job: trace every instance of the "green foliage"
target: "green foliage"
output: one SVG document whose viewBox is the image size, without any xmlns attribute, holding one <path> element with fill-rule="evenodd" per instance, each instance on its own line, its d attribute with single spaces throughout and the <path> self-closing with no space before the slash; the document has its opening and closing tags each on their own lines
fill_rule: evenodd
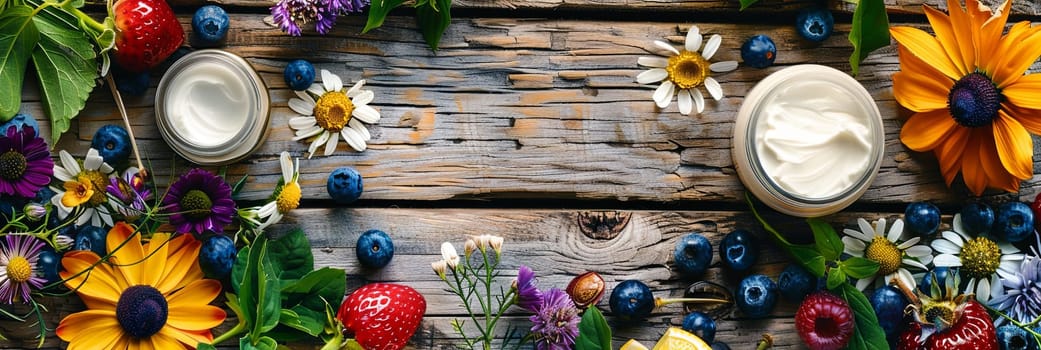
<svg viewBox="0 0 1041 350">
<path fill-rule="evenodd" d="M 829 261 L 838 259 L 843 251 L 844 245 L 834 229 L 828 224 L 819 219 L 811 218 L 806 221 L 810 226 L 814 237 L 816 250 L 820 253 L 823 258 Z"/>
<path fill-rule="evenodd" d="M 275 241 L 271 241 L 269 247 L 277 278 L 284 280 L 295 280 L 302 277 L 313 269 L 313 257 L 310 244 L 306 236 L 302 230 L 296 229 L 287 235 L 282 237 Z"/>
<path fill-rule="evenodd" d="M 855 324 L 853 335 L 846 349 L 856 350 L 877 349 L 885 349 L 889 347 L 883 331 L 879 325 L 878 320 L 870 303 L 864 294 L 848 283 L 843 283 L 838 291 L 832 290 L 845 299 L 850 306 L 854 314 Z"/>
<path fill-rule="evenodd" d="M 746 9 L 757 2 L 759 0 L 740 0 L 741 7 L 740 8 L 742 11 Z"/>
<path fill-rule="evenodd" d="M 96 66 L 96 55 L 90 40 L 85 33 L 52 22 L 44 16 L 34 16 L 33 20 L 39 30 L 40 36 L 37 48 L 32 53 L 32 59 L 40 82 L 44 82 L 40 87 L 43 99 L 44 110 L 51 120 L 51 140 L 58 140 L 62 134 L 70 128 L 71 121 L 84 107 L 91 91 L 95 88 Z"/>
<path fill-rule="evenodd" d="M 585 311 L 578 326 L 579 330 L 579 334 L 575 344 L 575 350 L 613 350 L 611 340 L 612 332 L 606 320 L 597 308 L 594 305 Z"/>
<path fill-rule="evenodd" d="M 849 59 L 854 76 L 858 73 L 860 62 L 876 49 L 890 45 L 889 24 L 885 5 L 882 0 L 861 0 L 857 6 L 853 16 L 853 24 L 849 36 L 849 40 L 854 47 L 854 51 Z"/>
<path fill-rule="evenodd" d="M 17 5 L 7 8 L 0 16 L 0 123 L 11 119 L 20 109 L 22 85 L 29 59 L 34 47 L 39 41 L 40 34 L 33 20 L 34 12 L 32 8 L 22 5 Z"/>
<path fill-rule="evenodd" d="M 450 10 L 451 6 L 451 0 L 420 0 L 415 2 L 417 25 L 425 40 L 432 50 L 437 51 L 441 37 L 451 22 Z M 370 5 L 367 22 L 362 32 L 365 33 L 382 25 L 387 15 L 395 8 L 403 4 L 405 0 L 374 0 Z"/>
</svg>

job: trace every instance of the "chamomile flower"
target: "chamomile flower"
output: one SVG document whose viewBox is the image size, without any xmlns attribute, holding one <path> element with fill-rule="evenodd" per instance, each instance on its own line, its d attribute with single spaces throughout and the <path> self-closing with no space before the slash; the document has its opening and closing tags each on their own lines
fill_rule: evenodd
<svg viewBox="0 0 1041 350">
<path fill-rule="evenodd" d="M 299 205 L 301 197 L 301 188 L 298 181 L 299 177 L 299 160 L 293 161 L 288 152 L 283 151 L 280 156 L 280 161 L 282 173 L 282 177 L 279 184 L 272 195 L 270 202 L 257 209 L 258 218 L 264 221 L 257 227 L 262 230 L 267 227 L 280 221 L 284 215 L 297 208 Z"/>
<path fill-rule="evenodd" d="M 841 238 L 845 247 L 844 252 L 853 256 L 862 257 L 879 263 L 879 269 L 875 275 L 858 280 L 856 286 L 859 290 L 863 290 L 874 282 L 879 275 L 884 277 L 883 284 L 895 278 L 899 279 L 904 285 L 913 289 L 916 285 L 915 280 L 908 268 L 927 270 L 926 265 L 932 261 L 932 249 L 924 244 L 918 244 L 922 238 L 918 237 L 903 239 L 904 225 L 902 220 L 896 219 L 890 227 L 887 235 L 886 230 L 887 220 L 883 218 L 876 221 L 874 228 L 864 218 L 859 218 L 857 222 L 860 230 L 844 229 L 846 236 Z"/>
<path fill-rule="evenodd" d="M 665 57 L 641 57 L 637 60 L 639 65 L 652 68 L 637 75 L 637 83 L 644 84 L 662 82 L 652 96 L 659 108 L 667 108 L 671 103 L 673 95 L 677 95 L 679 110 L 684 115 L 689 115 L 695 107 L 697 113 L 703 112 L 705 105 L 704 97 L 697 87 L 704 85 L 712 98 L 718 101 L 723 98 L 723 91 L 717 80 L 710 76 L 712 72 L 721 73 L 735 70 L 738 66 L 737 61 L 725 61 L 710 63 L 710 59 L 714 56 L 720 46 L 722 39 L 720 35 L 714 34 L 704 41 L 699 29 L 695 24 L 687 33 L 683 50 L 663 41 L 654 41 L 655 45 L 668 53 Z"/>
<path fill-rule="evenodd" d="M 325 145 L 323 154 L 327 156 L 333 154 L 341 136 L 350 147 L 360 152 L 367 148 L 366 141 L 370 140 L 371 136 L 364 123 L 371 124 L 377 123 L 381 117 L 378 111 L 368 105 L 374 98 L 374 93 L 369 90 L 362 90 L 365 81 L 361 80 L 349 89 L 345 90 L 340 77 L 326 70 L 321 70 L 322 84 L 314 84 L 306 91 L 296 91 L 298 98 L 292 98 L 289 102 L 290 108 L 303 116 L 291 118 L 288 125 L 296 131 L 294 141 L 312 138 L 308 157 L 312 157 L 319 147 Z"/>
<path fill-rule="evenodd" d="M 931 246 L 940 254 L 936 256 L 933 262 L 936 267 L 958 267 L 962 278 L 969 280 L 965 293 L 975 293 L 978 301 L 986 303 L 991 299 L 1004 295 L 1004 291 L 1000 280 L 1005 280 L 1015 278 L 1015 272 L 1019 269 L 1024 257 L 1020 250 L 1006 242 L 997 242 L 987 237 L 971 237 L 963 227 L 960 214 L 956 214 L 953 221 L 953 231 L 942 231 L 942 237 L 932 241 Z"/>
<path fill-rule="evenodd" d="M 96 149 L 91 148 L 85 156 L 82 165 L 65 150 L 59 151 L 60 165 L 54 164 L 54 176 L 59 180 L 64 182 L 64 186 L 50 188 L 56 193 L 51 199 L 61 219 L 65 218 L 77 208 L 82 208 L 83 212 L 76 220 L 76 225 L 80 226 L 89 223 L 94 226 L 112 226 L 113 222 L 110 208 L 113 204 L 107 195 L 105 190 L 109 183 L 109 179 L 114 169 L 104 161 Z"/>
</svg>

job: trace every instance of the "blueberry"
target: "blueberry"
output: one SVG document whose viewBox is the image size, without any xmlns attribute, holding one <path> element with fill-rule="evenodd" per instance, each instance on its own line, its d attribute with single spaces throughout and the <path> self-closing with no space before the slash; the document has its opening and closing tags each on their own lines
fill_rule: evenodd
<svg viewBox="0 0 1041 350">
<path fill-rule="evenodd" d="M 815 42 L 821 42 L 827 39 L 832 33 L 834 26 L 834 19 L 830 11 L 824 8 L 815 7 L 804 9 L 799 12 L 796 21 L 796 29 L 800 36 L 808 40 Z"/>
<path fill-rule="evenodd" d="M 108 232 L 104 229 L 100 227 L 89 225 L 81 226 L 76 235 L 74 250 L 90 250 L 100 256 L 104 256 L 106 253 L 106 239 Z"/>
<path fill-rule="evenodd" d="M 363 189 L 363 184 L 362 177 L 355 169 L 348 167 L 341 167 L 330 173 L 327 182 L 327 191 L 332 199 L 341 204 L 348 204 L 354 202 L 362 195 Z"/>
<path fill-rule="evenodd" d="M 918 288 L 920 292 L 926 295 L 931 295 L 931 287 L 935 279 L 941 292 L 945 292 L 946 279 L 950 276 L 957 273 L 957 270 L 953 270 L 947 267 L 934 267 L 931 272 L 925 274 L 918 285 Z"/>
<path fill-rule="evenodd" d="M 151 79 L 150 74 L 147 70 L 143 72 L 130 72 L 118 66 L 114 66 L 111 70 L 117 89 L 123 94 L 133 96 L 143 96 L 148 90 Z"/>
<path fill-rule="evenodd" d="M 716 330 L 716 323 L 709 315 L 699 312 L 692 312 L 683 319 L 682 329 L 697 336 L 707 343 L 711 343 L 713 342 Z"/>
<path fill-rule="evenodd" d="M 363 266 L 371 268 L 381 268 L 386 266 L 391 260 L 394 254 L 394 247 L 391 238 L 383 231 L 373 229 L 365 232 L 358 238 L 356 249 L 356 254 L 359 261 Z"/>
<path fill-rule="evenodd" d="M 1020 202 L 1009 202 L 1002 205 L 998 208 L 994 223 L 993 232 L 996 236 L 1005 238 L 1008 241 L 1013 243 L 1022 241 L 1029 237 L 1034 231 L 1034 218 L 1033 213 L 1029 206 Z"/>
<path fill-rule="evenodd" d="M 97 150 L 106 163 L 112 166 L 119 168 L 125 167 L 128 163 L 130 155 L 132 151 L 132 142 L 126 129 L 121 126 L 109 124 L 103 126 L 96 131 L 91 142 L 91 147 Z"/>
<path fill-rule="evenodd" d="M 53 230 L 57 229 L 59 235 L 63 235 L 69 237 L 75 238 L 77 234 L 75 225 L 71 221 L 67 222 L 64 220 L 60 219 L 58 214 L 53 210 L 49 216 L 46 226 L 47 230 Z M 66 219 L 70 220 L 74 220 L 71 216 Z"/>
<path fill-rule="evenodd" d="M 963 207 L 960 212 L 960 216 L 962 225 L 970 234 L 977 235 L 984 233 L 990 232 L 995 220 L 995 216 L 994 212 L 990 206 L 984 203 L 969 203 Z"/>
<path fill-rule="evenodd" d="M 723 264 L 735 271 L 746 271 L 756 262 L 759 252 L 758 244 L 754 235 L 748 231 L 739 229 L 726 235 L 720 244 L 719 251 L 720 258 Z"/>
<path fill-rule="evenodd" d="M 776 45 L 768 35 L 758 34 L 747 39 L 741 46 L 741 56 L 746 66 L 757 68 L 765 68 L 771 66 L 775 61 L 777 52 Z"/>
<path fill-rule="evenodd" d="M 747 316 L 753 318 L 761 318 L 767 316 L 773 309 L 777 301 L 778 287 L 769 277 L 761 274 L 755 274 L 747 277 L 741 281 L 736 298 L 736 303 L 739 309 Z"/>
<path fill-rule="evenodd" d="M 701 277 L 709 266 L 712 258 L 712 248 L 710 242 L 703 236 L 697 233 L 691 233 L 680 238 L 677 242 L 673 253 L 676 267 L 682 275 L 691 278 L 697 278 Z"/>
<path fill-rule="evenodd" d="M 217 234 L 206 239 L 200 249 L 198 257 L 199 266 L 207 277 L 220 280 L 229 276 L 236 260 L 237 252 L 233 240 L 228 236 L 221 234 Z"/>
<path fill-rule="evenodd" d="M 908 205 L 905 211 L 905 220 L 906 226 L 911 232 L 920 236 L 927 236 L 932 234 L 939 228 L 940 220 L 940 210 L 934 205 L 927 202 L 916 202 Z"/>
<path fill-rule="evenodd" d="M 641 320 L 649 316 L 655 307 L 654 299 L 651 291 L 647 285 L 637 280 L 627 280 L 618 284 L 613 290 L 609 299 L 609 303 L 612 313 L 621 319 L 627 321 Z"/>
<path fill-rule="evenodd" d="M 47 186 L 43 186 L 37 192 L 35 196 L 30 200 L 35 203 L 45 204 L 49 203 L 52 198 L 56 193 Z"/>
<path fill-rule="evenodd" d="M 909 301 L 899 289 L 891 285 L 887 285 L 875 290 L 870 299 L 870 302 L 878 319 L 879 324 L 887 336 L 891 338 L 896 334 L 903 324 L 905 308 L 909 305 Z"/>
<path fill-rule="evenodd" d="M 789 264 L 780 275 L 778 279 L 778 286 L 782 297 L 791 302 L 797 303 L 802 301 L 807 295 L 816 290 L 817 284 L 817 278 L 804 268 L 797 264 Z"/>
<path fill-rule="evenodd" d="M 1000 350 L 1037 350 L 1037 344 L 1033 336 L 1031 335 L 1024 329 L 1014 325 L 1005 325 L 996 330 L 999 347 Z"/>
<path fill-rule="evenodd" d="M 198 40 L 197 44 L 202 44 L 198 46 L 216 46 L 224 39 L 229 27 L 229 18 L 225 10 L 218 6 L 214 5 L 207 5 L 198 9 L 195 13 L 192 19 L 192 30 Z"/>
<path fill-rule="evenodd" d="M 284 72 L 284 78 L 286 83 L 292 90 L 301 91 L 308 89 L 314 82 L 316 73 L 312 64 L 306 60 L 299 59 L 289 62 L 287 65 Z"/>
<path fill-rule="evenodd" d="M 37 263 L 41 275 L 45 280 L 44 284 L 48 285 L 62 280 L 59 274 L 61 267 L 60 261 L 62 257 L 62 253 L 57 253 L 52 250 L 45 249 L 40 252 Z"/>
<path fill-rule="evenodd" d="M 13 118 L 2 124 L 0 124 L 0 136 L 6 136 L 7 131 L 11 126 L 15 126 L 17 132 L 22 131 L 24 127 L 30 127 L 35 131 L 34 135 L 38 136 L 40 128 L 38 122 L 30 115 L 19 113 L 14 116 Z"/>
<path fill-rule="evenodd" d="M 711 343 L 711 349 L 714 350 L 731 350 L 731 348 L 725 343 L 718 341 Z"/>
</svg>

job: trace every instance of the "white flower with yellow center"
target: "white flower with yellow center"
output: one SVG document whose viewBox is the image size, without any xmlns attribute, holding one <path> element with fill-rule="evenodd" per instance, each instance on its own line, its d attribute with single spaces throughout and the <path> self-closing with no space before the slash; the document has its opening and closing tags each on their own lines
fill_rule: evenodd
<svg viewBox="0 0 1041 350">
<path fill-rule="evenodd" d="M 899 218 L 894 221 L 887 234 L 885 230 L 887 222 L 883 217 L 876 221 L 874 228 L 864 218 L 857 218 L 859 230 L 849 229 L 844 230 L 846 236 L 841 238 L 845 247 L 844 252 L 851 255 L 868 259 L 879 263 L 879 269 L 875 275 L 858 280 L 856 286 L 860 290 L 864 290 L 874 282 L 878 276 L 883 276 L 883 285 L 895 278 L 905 285 L 912 289 L 916 286 L 916 280 L 907 268 L 912 268 L 922 270 L 927 270 L 927 266 L 933 259 L 931 248 L 924 244 L 919 244 L 921 237 L 913 237 L 903 240 L 904 224 Z"/>
<path fill-rule="evenodd" d="M 997 242 L 987 237 L 973 237 L 966 233 L 962 223 L 960 214 L 956 214 L 953 221 L 953 230 L 941 232 L 942 237 L 932 241 L 931 246 L 939 253 L 934 260 L 934 265 L 938 267 L 958 267 L 960 275 L 963 280 L 968 279 L 968 283 L 965 293 L 975 293 L 977 300 L 984 303 L 1005 294 L 1000 280 L 1015 278 L 1015 272 L 1018 271 L 1024 256 L 1019 249 L 1006 242 Z"/>
<path fill-rule="evenodd" d="M 294 141 L 312 138 L 308 157 L 312 157 L 319 147 L 325 146 L 323 154 L 327 156 L 333 154 L 341 137 L 352 148 L 360 152 L 367 148 L 366 142 L 372 138 L 364 123 L 371 124 L 377 123 L 381 117 L 379 112 L 367 104 L 374 100 L 374 93 L 369 90 L 362 90 L 365 81 L 361 80 L 345 92 L 343 83 L 340 77 L 324 69 L 321 70 L 322 84 L 314 84 L 306 91 L 296 91 L 298 98 L 292 98 L 289 102 L 290 109 L 304 116 L 291 118 L 288 125 L 295 130 Z"/>
<path fill-rule="evenodd" d="M 723 91 L 718 81 L 710 76 L 710 72 L 721 73 L 735 70 L 738 66 L 737 61 L 725 61 L 710 63 L 709 60 L 714 56 L 721 44 L 721 35 L 713 34 L 702 46 L 703 38 L 696 24 L 687 32 L 684 48 L 678 49 L 663 41 L 654 41 L 655 45 L 667 52 L 666 57 L 641 57 L 637 60 L 639 65 L 652 68 L 637 75 L 637 83 L 644 84 L 662 82 L 652 96 L 659 108 L 665 108 L 670 105 L 674 94 L 678 96 L 679 111 L 684 115 L 689 115 L 694 107 L 698 113 L 704 112 L 705 100 L 697 86 L 704 85 L 712 98 L 718 101 L 723 98 Z"/>
<path fill-rule="evenodd" d="M 106 188 L 114 169 L 104 161 L 96 149 L 91 148 L 86 155 L 82 165 L 65 150 L 59 152 L 60 164 L 54 164 L 54 176 L 59 180 L 65 183 L 63 187 L 52 186 L 51 189 L 56 193 L 51 199 L 52 204 L 58 209 L 59 218 L 64 219 L 76 208 L 80 208 L 84 210 L 76 220 L 76 225 L 81 226 L 89 223 L 94 226 L 113 225 L 110 207 L 116 204 L 108 197 Z M 66 194 L 70 189 L 74 189 L 73 193 Z"/>
<path fill-rule="evenodd" d="M 280 161 L 282 173 L 282 177 L 272 196 L 272 200 L 256 210 L 258 216 L 263 222 L 257 227 L 262 230 L 273 224 L 279 222 L 283 216 L 298 207 L 302 196 L 301 188 L 299 184 L 299 158 L 295 162 L 291 158 L 288 152 L 283 151 L 280 155 Z"/>
</svg>

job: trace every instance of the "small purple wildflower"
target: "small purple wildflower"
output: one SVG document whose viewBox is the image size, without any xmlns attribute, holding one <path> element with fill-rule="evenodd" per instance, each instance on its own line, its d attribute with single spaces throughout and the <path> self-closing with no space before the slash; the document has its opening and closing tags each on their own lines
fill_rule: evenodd
<svg viewBox="0 0 1041 350">
<path fill-rule="evenodd" d="M 535 336 L 537 350 L 568 350 L 573 348 L 578 335 L 579 311 L 570 297 L 562 290 L 554 288 L 543 295 L 543 302 L 536 308 L 535 314 L 529 318 L 533 324 L 531 331 Z"/>
<path fill-rule="evenodd" d="M 521 265 L 519 269 L 516 285 L 517 285 L 517 305 L 527 310 L 534 312 L 543 302 L 543 296 L 536 286 L 535 274 L 529 267 Z"/>
<path fill-rule="evenodd" d="M 324 35 L 332 29 L 339 15 L 361 12 L 364 6 L 370 4 L 369 0 L 280 0 L 270 9 L 274 21 L 282 30 L 293 36 L 300 36 L 302 32 L 301 26 L 315 21 L 315 28 L 318 33 Z"/>
<path fill-rule="evenodd" d="M 116 208 L 127 220 L 134 221 L 142 213 L 147 210 L 146 201 L 151 199 L 152 193 L 147 187 L 144 180 L 140 175 L 140 171 L 136 168 L 131 167 L 125 171 L 122 177 L 115 177 L 110 179 L 110 183 L 106 188 L 107 192 L 117 198 Z"/>
<path fill-rule="evenodd" d="M 0 246 L 0 303 L 11 304 L 18 302 L 28 303 L 32 289 L 40 289 L 46 280 L 40 277 L 37 264 L 40 252 L 44 245 L 44 242 L 32 236 L 9 234 L 4 237 L 4 245 Z"/>
</svg>

